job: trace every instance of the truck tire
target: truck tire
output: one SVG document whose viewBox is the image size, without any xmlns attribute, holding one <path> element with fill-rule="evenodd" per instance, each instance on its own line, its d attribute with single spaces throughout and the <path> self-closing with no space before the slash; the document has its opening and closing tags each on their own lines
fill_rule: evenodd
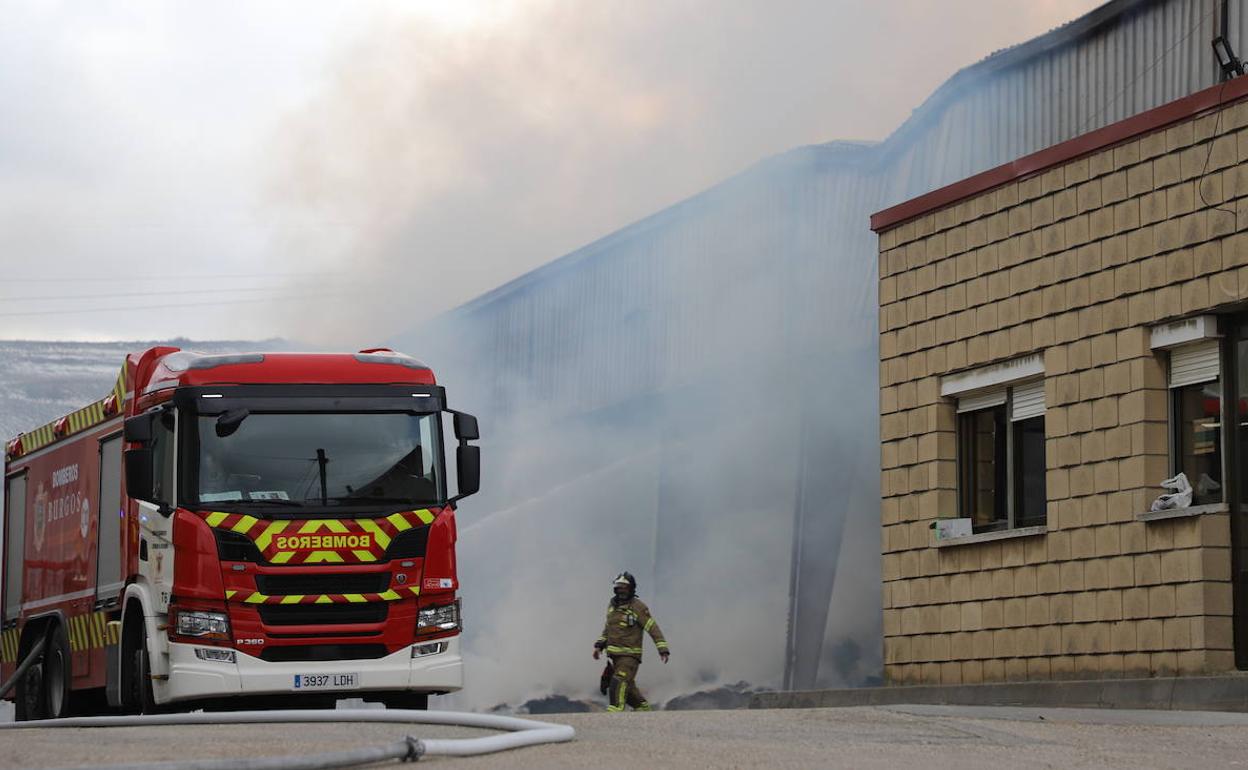
<svg viewBox="0 0 1248 770">
<path fill-rule="evenodd" d="M 406 692 L 400 692 L 388 693 L 380 697 L 381 702 L 389 709 L 428 710 L 428 693 Z"/>
<path fill-rule="evenodd" d="M 123 647 L 123 658 L 126 662 L 124 704 L 135 713 L 146 714 L 155 712 L 155 703 L 152 689 L 150 668 L 145 631 L 127 635 L 128 642 Z"/>
<path fill-rule="evenodd" d="M 15 696 L 15 720 L 20 721 L 36 720 L 44 718 L 46 711 L 46 689 L 43 676 L 43 664 L 41 660 L 28 668 L 23 678 L 17 682 Z"/>
<path fill-rule="evenodd" d="M 45 694 L 45 718 L 62 718 L 69 714 L 72 675 L 70 651 L 64 626 L 58 622 L 52 629 L 42 664 L 42 675 Z"/>
<path fill-rule="evenodd" d="M 16 708 L 15 718 L 20 721 L 37 720 L 68 716 L 71 674 L 68 642 L 63 626 L 58 623 L 53 623 L 42 659 L 30 667 L 17 685 L 15 694 Z"/>
</svg>

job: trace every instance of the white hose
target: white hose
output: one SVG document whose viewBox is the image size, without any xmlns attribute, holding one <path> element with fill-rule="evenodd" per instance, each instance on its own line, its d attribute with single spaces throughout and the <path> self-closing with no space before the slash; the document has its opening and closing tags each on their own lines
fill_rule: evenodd
<svg viewBox="0 0 1248 770">
<path fill-rule="evenodd" d="M 471 756 L 542 744 L 572 741 L 576 734 L 570 726 L 504 716 L 455 712 L 376 709 L 335 709 L 331 710 L 289 710 L 81 717 L 0 724 L 0 729 L 93 727 L 139 727 L 143 726 L 353 722 L 447 725 L 509 731 L 505 734 L 465 739 L 418 739 L 410 736 L 397 743 L 346 751 L 303 756 L 249 759 L 195 760 L 109 766 L 103 769 L 140 768 L 147 770 L 223 770 L 228 767 L 243 770 L 312 770 L 358 766 L 391 759 L 414 761 L 424 756 Z"/>
</svg>

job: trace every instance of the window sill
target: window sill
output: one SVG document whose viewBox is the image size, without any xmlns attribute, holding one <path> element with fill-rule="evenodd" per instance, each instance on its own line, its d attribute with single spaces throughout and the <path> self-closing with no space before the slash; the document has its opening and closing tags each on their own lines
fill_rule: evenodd
<svg viewBox="0 0 1248 770">
<path fill-rule="evenodd" d="M 1184 508 L 1170 509 L 1158 511 L 1151 511 L 1135 514 L 1135 520 L 1144 522 L 1197 516 L 1205 514 L 1215 514 L 1228 512 L 1230 507 L 1225 503 L 1191 506 Z"/>
<path fill-rule="evenodd" d="M 939 548 L 956 546 L 1043 535 L 1048 532 L 1047 526 L 1032 526 L 1019 528 L 974 534 L 960 537 L 940 539 L 933 542 L 933 546 Z"/>
</svg>

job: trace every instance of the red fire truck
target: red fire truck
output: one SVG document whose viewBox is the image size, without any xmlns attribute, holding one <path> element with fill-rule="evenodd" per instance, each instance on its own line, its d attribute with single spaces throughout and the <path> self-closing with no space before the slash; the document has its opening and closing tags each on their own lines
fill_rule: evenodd
<svg viewBox="0 0 1248 770">
<path fill-rule="evenodd" d="M 321 704 L 339 697 L 369 697 L 395 707 L 422 708 L 430 695 L 461 688 L 455 502 L 477 491 L 480 477 L 477 419 L 449 408 L 431 370 L 413 358 L 380 348 L 349 354 L 280 354 L 203 355 L 168 346 L 128 356 L 112 391 L 103 399 L 5 444 L 0 614 L 0 683 L 42 643 L 43 653 L 18 680 L 13 693 L 18 719 L 47 718 L 111 707 L 137 711 L 190 704 L 297 700 Z M 448 491 L 442 415 L 450 415 L 456 442 L 456 492 Z"/>
</svg>

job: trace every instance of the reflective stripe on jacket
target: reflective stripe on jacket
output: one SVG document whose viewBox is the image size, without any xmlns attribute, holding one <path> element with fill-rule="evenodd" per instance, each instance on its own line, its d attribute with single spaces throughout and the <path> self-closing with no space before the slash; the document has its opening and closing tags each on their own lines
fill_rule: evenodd
<svg viewBox="0 0 1248 770">
<path fill-rule="evenodd" d="M 617 606 L 613 601 L 609 603 L 603 631 L 598 641 L 606 645 L 605 650 L 609 655 L 630 655 L 638 658 L 642 657 L 643 632 L 650 634 L 658 651 L 668 651 L 668 645 L 657 623 L 651 615 L 649 608 L 639 599 L 634 598 L 627 602 Z"/>
</svg>

